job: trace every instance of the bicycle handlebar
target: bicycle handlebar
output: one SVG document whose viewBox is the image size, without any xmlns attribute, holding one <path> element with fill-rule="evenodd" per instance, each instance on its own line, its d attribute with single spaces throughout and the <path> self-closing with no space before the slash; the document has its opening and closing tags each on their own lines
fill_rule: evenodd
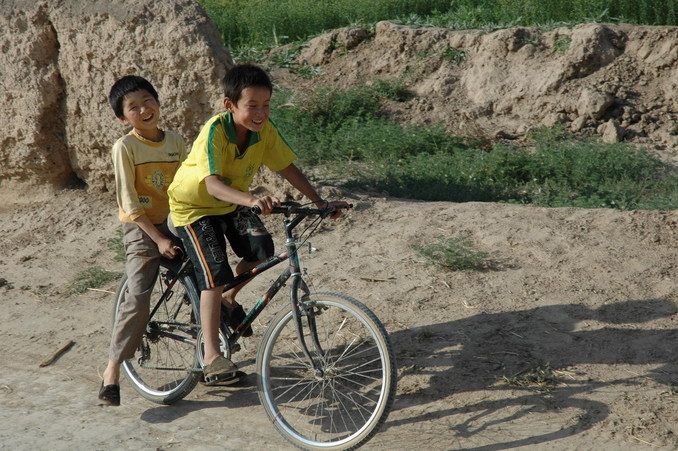
<svg viewBox="0 0 678 451">
<path fill-rule="evenodd" d="M 354 208 L 352 203 L 345 207 L 341 206 L 328 206 L 324 208 L 316 208 L 302 207 L 299 203 L 293 202 L 284 202 L 279 206 L 274 206 L 271 212 L 273 214 L 283 214 L 287 216 L 294 214 L 306 216 L 317 215 L 326 216 L 330 216 L 338 210 Z M 258 215 L 261 214 L 261 209 L 256 205 L 250 208 L 253 213 Z"/>
</svg>

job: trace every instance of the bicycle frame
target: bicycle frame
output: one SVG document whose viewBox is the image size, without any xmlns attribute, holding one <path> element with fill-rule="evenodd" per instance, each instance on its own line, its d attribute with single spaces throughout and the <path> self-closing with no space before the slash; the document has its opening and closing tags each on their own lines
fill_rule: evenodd
<svg viewBox="0 0 678 451">
<path fill-rule="evenodd" d="M 287 282 L 291 278 L 290 296 L 299 342 L 305 355 L 309 359 L 317 375 L 322 376 L 323 371 L 311 355 L 304 337 L 302 316 L 306 316 L 308 320 L 308 326 L 316 349 L 321 357 L 324 353 L 318 339 L 314 316 L 309 314 L 303 315 L 299 306 L 299 293 L 300 289 L 306 296 L 311 293 L 302 278 L 298 254 L 299 244 L 295 239 L 293 230 L 306 216 L 302 214 L 298 214 L 290 220 L 290 215 L 295 212 L 279 206 L 275 212 L 282 213 L 286 216 L 284 223 L 286 237 L 285 246 L 286 250 L 280 254 L 269 258 L 255 267 L 239 275 L 232 281 L 224 286 L 224 292 L 250 280 L 256 276 L 287 260 L 290 264 L 282 272 L 234 331 L 227 339 L 230 348 L 234 349 L 243 332 L 261 313 L 273 298 Z M 193 277 L 189 271 L 190 261 L 186 255 L 175 275 L 169 283 L 160 299 L 151 311 L 149 324 L 151 324 L 153 316 L 161 304 L 169 296 L 174 285 L 183 274 L 188 273 Z M 161 331 L 154 331 L 170 337 L 171 334 Z M 304 209 L 320 214 L 322 210 Z"/>
<path fill-rule="evenodd" d="M 257 275 L 284 261 L 289 259 L 289 264 L 255 305 L 228 339 L 230 347 L 237 342 L 245 328 L 253 322 L 290 278 L 292 279 L 290 290 L 290 298 L 297 331 L 297 335 L 302 349 L 318 375 L 322 376 L 323 371 L 313 358 L 309 352 L 303 332 L 302 316 L 299 306 L 299 290 L 303 291 L 306 296 L 310 293 L 302 278 L 300 263 L 298 255 L 299 243 L 296 242 L 293 231 L 296 226 L 306 217 L 300 214 L 289 220 L 290 212 L 285 212 L 286 217 L 284 224 L 286 239 L 285 243 L 286 251 L 278 256 L 270 258 L 256 267 L 240 275 L 223 288 L 227 290 L 253 278 Z M 309 328 L 316 348 L 320 355 L 324 354 L 318 339 L 314 320 L 312 315 L 307 315 Z"/>
</svg>

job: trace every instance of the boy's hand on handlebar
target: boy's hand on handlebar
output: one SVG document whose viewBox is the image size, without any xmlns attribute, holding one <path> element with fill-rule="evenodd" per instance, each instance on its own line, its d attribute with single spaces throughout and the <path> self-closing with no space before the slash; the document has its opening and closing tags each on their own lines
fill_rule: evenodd
<svg viewBox="0 0 678 451">
<path fill-rule="evenodd" d="M 343 215 L 343 210 L 352 208 L 353 206 L 344 201 L 334 201 L 328 202 L 322 201 L 315 204 L 320 208 L 334 209 L 334 212 L 330 216 L 331 219 L 336 219 Z"/>
<path fill-rule="evenodd" d="M 270 214 L 274 206 L 280 206 L 280 201 L 276 197 L 270 196 L 265 196 L 255 200 L 255 202 L 249 207 L 258 207 L 262 213 L 259 213 L 266 216 Z"/>
</svg>

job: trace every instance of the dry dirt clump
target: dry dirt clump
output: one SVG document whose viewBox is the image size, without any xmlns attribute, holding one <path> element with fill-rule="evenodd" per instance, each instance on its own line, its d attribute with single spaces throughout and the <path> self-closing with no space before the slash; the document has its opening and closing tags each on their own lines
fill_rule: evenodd
<svg viewBox="0 0 678 451">
<path fill-rule="evenodd" d="M 95 0 L 56 0 L 32 2 L 0 0 L 0 101 L 4 111 L 0 136 L 0 176 L 3 188 L 25 184 L 61 187 L 79 179 L 92 188 L 111 190 L 112 170 L 110 151 L 113 142 L 126 130 L 115 118 L 107 102 L 108 91 L 115 80 L 123 75 L 136 74 L 147 77 L 159 92 L 166 128 L 177 130 L 189 141 L 196 135 L 201 124 L 218 108 L 222 96 L 219 81 L 232 62 L 219 34 L 199 6 L 191 0 Z"/>
<path fill-rule="evenodd" d="M 675 38 L 678 28 L 600 24 L 587 24 L 545 31 L 538 28 L 517 28 L 488 32 L 476 30 L 453 30 L 438 28 L 416 28 L 380 21 L 371 37 L 365 30 L 353 28 L 336 30 L 313 39 L 298 57 L 298 63 L 309 62 L 322 68 L 321 74 L 306 83 L 346 88 L 380 79 L 403 82 L 417 96 L 408 102 L 388 105 L 392 115 L 409 122 L 432 123 L 443 122 L 451 132 L 463 136 L 486 138 L 518 138 L 534 126 L 562 124 L 577 134 L 588 136 L 604 136 L 607 142 L 628 140 L 672 152 L 678 142 L 675 113 L 678 109 L 678 42 Z M 281 71 L 279 73 L 284 85 L 295 86 L 305 82 Z"/>
</svg>

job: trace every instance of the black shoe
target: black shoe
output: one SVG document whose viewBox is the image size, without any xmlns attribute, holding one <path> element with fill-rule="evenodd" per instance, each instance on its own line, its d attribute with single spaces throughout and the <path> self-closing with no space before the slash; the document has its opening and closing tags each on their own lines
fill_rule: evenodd
<svg viewBox="0 0 678 451">
<path fill-rule="evenodd" d="M 102 380 L 102 384 L 98 396 L 99 401 L 99 405 L 106 406 L 120 406 L 120 389 L 119 385 L 104 385 Z"/>
<path fill-rule="evenodd" d="M 222 305 L 221 313 L 222 321 L 226 322 L 231 329 L 235 330 L 242 321 L 246 316 L 246 314 L 242 306 L 240 305 L 232 309 Z M 250 325 L 244 331 L 242 335 L 244 337 L 249 337 L 253 335 L 253 331 Z"/>
</svg>

